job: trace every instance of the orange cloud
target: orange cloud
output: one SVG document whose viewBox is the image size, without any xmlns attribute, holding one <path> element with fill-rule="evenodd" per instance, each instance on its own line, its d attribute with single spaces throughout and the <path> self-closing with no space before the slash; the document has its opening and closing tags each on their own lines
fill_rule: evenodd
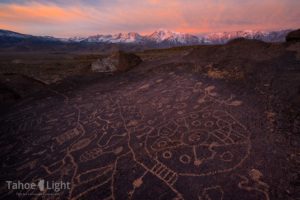
<svg viewBox="0 0 300 200">
<path fill-rule="evenodd" d="M 84 12 L 84 10 L 79 7 L 67 7 L 63 8 L 53 4 L 53 5 L 34 3 L 29 4 L 20 5 L 14 4 L 8 4 L 0 5 L 0 29 L 7 29 L 27 33 L 35 34 L 63 36 L 65 37 L 70 35 L 75 32 L 81 32 L 76 28 L 80 28 L 82 24 L 90 24 L 95 25 L 94 19 Z"/>
<path fill-rule="evenodd" d="M 59 22 L 66 22 L 78 19 L 81 17 L 79 15 L 74 12 L 78 10 L 73 8 L 66 10 L 54 5 L 48 5 L 38 4 L 34 3 L 36 4 L 31 4 L 30 6 L 20 5 L 12 4 L 14 5 L 5 5 L 0 7 L 0 15 L 1 21 L 6 20 L 10 21 L 11 20 L 16 20 L 16 19 L 24 21 L 32 21 Z"/>
</svg>

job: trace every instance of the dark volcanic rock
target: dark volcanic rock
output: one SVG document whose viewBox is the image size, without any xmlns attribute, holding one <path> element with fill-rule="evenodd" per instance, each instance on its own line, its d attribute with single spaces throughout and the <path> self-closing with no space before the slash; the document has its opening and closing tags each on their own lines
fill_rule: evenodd
<svg viewBox="0 0 300 200">
<path fill-rule="evenodd" d="M 119 71 L 124 72 L 122 71 L 127 71 L 141 63 L 142 60 L 136 55 L 131 53 L 126 53 L 122 51 L 117 51 L 113 53 L 112 54 L 110 57 L 98 60 L 92 64 L 92 70 L 98 72 L 110 72 Z"/>
<path fill-rule="evenodd" d="M 26 98 L 26 97 L 42 90 L 45 89 L 46 85 L 42 82 L 36 79 L 20 74 L 16 74 L 10 73 L 12 74 L 1 74 L 0 77 L 0 111 L 5 108 L 15 103 L 19 100 Z"/>
<path fill-rule="evenodd" d="M 289 42 L 300 42 L 300 29 L 293 31 L 289 33 L 286 37 L 286 41 Z"/>
<path fill-rule="evenodd" d="M 187 55 L 188 48 L 157 50 L 140 54 L 144 60 L 138 69 L 112 76 L 94 73 L 67 80 L 59 85 L 49 87 L 49 93 L 34 94 L 32 98 L 17 104 L 4 114 L 0 113 L 0 141 L 1 179 L 4 183 L 1 188 L 0 199 L 18 199 L 20 194 L 39 195 L 31 198 L 53 199 L 52 194 L 58 199 L 130 199 L 134 200 L 147 199 L 211 199 L 216 200 L 297 199 L 299 180 L 299 153 L 300 107 L 298 103 L 300 68 L 295 52 L 299 45 L 271 44 L 243 40 L 225 45 L 189 47 L 192 51 Z M 35 183 L 64 183 L 70 186 L 57 192 L 50 188 L 43 193 L 38 188 L 27 190 L 11 190 L 5 184 L 6 180 L 14 182 Z M 129 70 L 135 58 L 119 52 L 108 58 L 118 70 Z M 293 46 L 294 50 L 287 50 L 286 46 Z"/>
<path fill-rule="evenodd" d="M 110 57 L 111 59 L 116 61 L 116 65 L 117 71 L 127 71 L 141 63 L 142 60 L 136 55 L 132 53 L 126 53 L 122 51 L 116 51 L 118 52 L 114 52 Z"/>
<path fill-rule="evenodd" d="M 235 38 L 237 39 L 233 39 L 227 42 L 229 43 L 226 44 L 231 45 L 250 45 L 248 44 L 253 45 L 253 44 L 260 45 L 264 44 L 266 43 L 260 40 L 253 39 L 241 38 Z"/>
</svg>

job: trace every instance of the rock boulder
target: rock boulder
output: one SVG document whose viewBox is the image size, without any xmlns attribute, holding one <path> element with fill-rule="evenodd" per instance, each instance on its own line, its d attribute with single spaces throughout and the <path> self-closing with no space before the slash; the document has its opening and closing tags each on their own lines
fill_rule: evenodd
<svg viewBox="0 0 300 200">
<path fill-rule="evenodd" d="M 142 60 L 136 55 L 132 53 L 126 53 L 122 51 L 117 51 L 115 52 L 114 52 L 108 57 L 101 59 L 99 59 L 93 63 L 92 64 L 91 69 L 92 67 L 92 71 L 99 72 L 115 72 L 117 71 L 122 72 L 127 71 L 141 63 Z"/>
<path fill-rule="evenodd" d="M 300 42 L 300 29 L 293 31 L 289 33 L 286 37 L 286 41 L 289 42 Z"/>
</svg>

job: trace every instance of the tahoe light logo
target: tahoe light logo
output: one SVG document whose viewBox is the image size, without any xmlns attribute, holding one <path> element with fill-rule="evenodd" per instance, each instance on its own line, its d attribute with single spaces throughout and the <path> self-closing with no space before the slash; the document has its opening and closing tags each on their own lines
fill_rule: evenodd
<svg viewBox="0 0 300 200">
<path fill-rule="evenodd" d="M 39 183 L 24 183 L 20 181 L 15 182 L 13 181 L 6 181 L 7 185 L 9 190 L 34 190 L 38 189 L 41 192 L 50 191 L 59 192 L 62 190 L 70 189 L 70 183 L 68 182 L 64 182 L 60 181 L 58 182 L 52 181 L 50 182 L 43 179 L 42 179 L 37 182 Z"/>
</svg>

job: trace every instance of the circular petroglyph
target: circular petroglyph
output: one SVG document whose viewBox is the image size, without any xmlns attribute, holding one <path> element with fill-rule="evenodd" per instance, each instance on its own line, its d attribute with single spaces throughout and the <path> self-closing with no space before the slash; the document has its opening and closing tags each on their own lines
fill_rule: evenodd
<svg viewBox="0 0 300 200">
<path fill-rule="evenodd" d="M 232 161 L 233 157 L 233 154 L 229 151 L 227 151 L 223 153 L 220 155 L 220 158 L 224 161 L 228 162 Z"/>
<path fill-rule="evenodd" d="M 201 144 L 207 140 L 209 136 L 209 133 L 206 131 L 202 129 L 198 130 L 197 130 L 190 132 L 186 132 L 184 135 L 184 137 L 182 141 L 184 144 L 191 145 L 196 145 Z"/>
<path fill-rule="evenodd" d="M 193 119 L 195 119 L 199 118 L 199 115 L 197 114 L 193 113 L 189 116 Z"/>
<path fill-rule="evenodd" d="M 161 126 L 168 128 L 164 130 L 162 128 L 160 134 L 152 136 L 147 138 L 145 147 L 147 152 L 160 163 L 161 163 L 169 169 L 183 176 L 208 176 L 212 174 L 229 172 L 239 166 L 248 157 L 250 146 L 250 134 L 244 126 L 237 121 L 231 114 L 225 111 L 217 110 L 208 110 L 210 111 L 197 112 L 186 114 L 177 119 L 172 119 Z M 202 170 L 198 170 L 200 166 Z"/>
<path fill-rule="evenodd" d="M 201 125 L 201 121 L 200 120 L 196 120 L 191 123 L 191 124 L 196 127 L 199 127 Z"/>
<path fill-rule="evenodd" d="M 172 153 L 170 151 L 167 151 L 163 152 L 163 158 L 168 159 L 170 159 L 172 157 Z"/>
<path fill-rule="evenodd" d="M 208 122 L 205 122 L 205 127 L 213 127 L 214 123 L 215 122 L 210 121 L 206 121 Z"/>
<path fill-rule="evenodd" d="M 191 161 L 191 160 L 190 156 L 189 156 L 185 154 L 184 154 L 182 155 L 181 155 L 179 159 L 181 163 L 185 164 L 189 164 Z"/>
</svg>

